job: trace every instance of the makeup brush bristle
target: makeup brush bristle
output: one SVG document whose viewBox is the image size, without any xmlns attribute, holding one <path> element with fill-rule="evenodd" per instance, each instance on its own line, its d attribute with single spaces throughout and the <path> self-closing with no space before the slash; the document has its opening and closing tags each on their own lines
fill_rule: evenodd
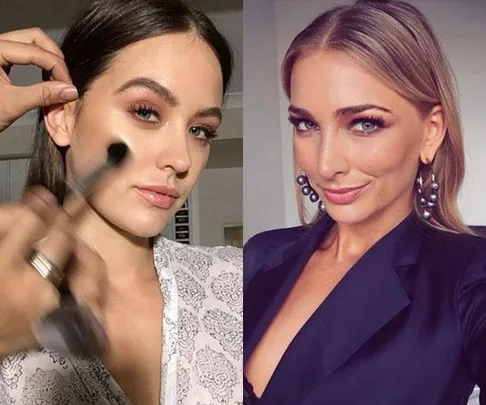
<svg viewBox="0 0 486 405">
<path fill-rule="evenodd" d="M 107 162 L 113 166 L 117 166 L 119 165 L 124 161 L 128 154 L 128 148 L 126 144 L 122 142 L 111 143 L 107 150 L 108 154 Z"/>
</svg>

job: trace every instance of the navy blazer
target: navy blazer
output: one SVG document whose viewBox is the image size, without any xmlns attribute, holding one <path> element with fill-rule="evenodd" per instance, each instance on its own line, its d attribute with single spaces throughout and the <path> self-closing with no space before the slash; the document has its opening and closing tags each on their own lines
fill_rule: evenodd
<svg viewBox="0 0 486 405">
<path fill-rule="evenodd" d="M 348 272 L 301 329 L 286 350 L 261 398 L 261 405 L 465 405 L 476 382 L 481 387 L 480 404 L 486 404 L 486 238 L 441 232 L 423 223 L 412 213 L 400 224 L 371 247 Z M 314 225 L 264 232 L 250 239 L 244 249 L 244 358 L 246 362 L 312 254 L 335 222 L 325 214 Z"/>
</svg>

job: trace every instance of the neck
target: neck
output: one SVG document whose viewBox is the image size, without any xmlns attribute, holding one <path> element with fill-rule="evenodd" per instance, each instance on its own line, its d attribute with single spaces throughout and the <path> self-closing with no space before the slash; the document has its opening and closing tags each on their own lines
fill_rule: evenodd
<svg viewBox="0 0 486 405">
<path fill-rule="evenodd" d="M 413 203 L 408 204 L 404 204 L 400 207 L 394 206 L 390 206 L 384 209 L 363 221 L 353 224 L 336 223 L 323 244 L 322 249 L 329 249 L 338 262 L 343 262 L 361 257 L 365 252 L 379 240 L 402 222 L 412 211 L 413 207 Z"/>
<path fill-rule="evenodd" d="M 122 290 L 157 280 L 157 276 L 155 272 L 153 261 L 153 249 L 149 238 L 145 238 L 135 237 L 109 223 L 96 212 L 90 208 L 77 228 L 79 237 L 104 260 L 107 270 L 108 281 L 111 288 Z"/>
</svg>

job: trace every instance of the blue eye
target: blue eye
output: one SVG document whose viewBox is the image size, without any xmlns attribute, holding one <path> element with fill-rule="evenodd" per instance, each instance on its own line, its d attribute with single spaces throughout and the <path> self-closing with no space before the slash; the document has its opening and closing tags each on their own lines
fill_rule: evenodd
<svg viewBox="0 0 486 405">
<path fill-rule="evenodd" d="M 202 141 L 209 141 L 217 137 L 216 131 L 208 127 L 204 126 L 191 126 L 189 129 L 189 133 L 195 137 L 196 138 Z"/>
<path fill-rule="evenodd" d="M 297 132 L 303 132 L 315 130 L 319 127 L 311 121 L 295 117 L 288 117 L 289 121 L 294 127 Z"/>
<path fill-rule="evenodd" d="M 160 122 L 160 114 L 153 106 L 142 104 L 138 105 L 134 105 L 130 107 L 130 112 L 134 114 L 136 118 L 140 120 L 148 123 L 155 124 Z"/>
<path fill-rule="evenodd" d="M 379 117 L 363 117 L 355 119 L 351 122 L 351 129 L 359 133 L 370 134 L 375 132 L 380 129 L 384 127 L 384 122 L 383 118 Z"/>
</svg>

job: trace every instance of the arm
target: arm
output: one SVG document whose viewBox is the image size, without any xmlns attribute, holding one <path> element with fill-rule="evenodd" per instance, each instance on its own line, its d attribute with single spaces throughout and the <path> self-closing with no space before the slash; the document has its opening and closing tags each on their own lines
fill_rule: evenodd
<svg viewBox="0 0 486 405">
<path fill-rule="evenodd" d="M 473 394 L 470 400 L 470 404 L 486 404 L 486 239 L 480 239 L 471 254 L 469 262 L 465 268 L 458 282 L 456 290 L 455 299 L 460 331 L 462 339 L 463 352 L 469 375 L 481 390 L 480 394 Z"/>
</svg>

